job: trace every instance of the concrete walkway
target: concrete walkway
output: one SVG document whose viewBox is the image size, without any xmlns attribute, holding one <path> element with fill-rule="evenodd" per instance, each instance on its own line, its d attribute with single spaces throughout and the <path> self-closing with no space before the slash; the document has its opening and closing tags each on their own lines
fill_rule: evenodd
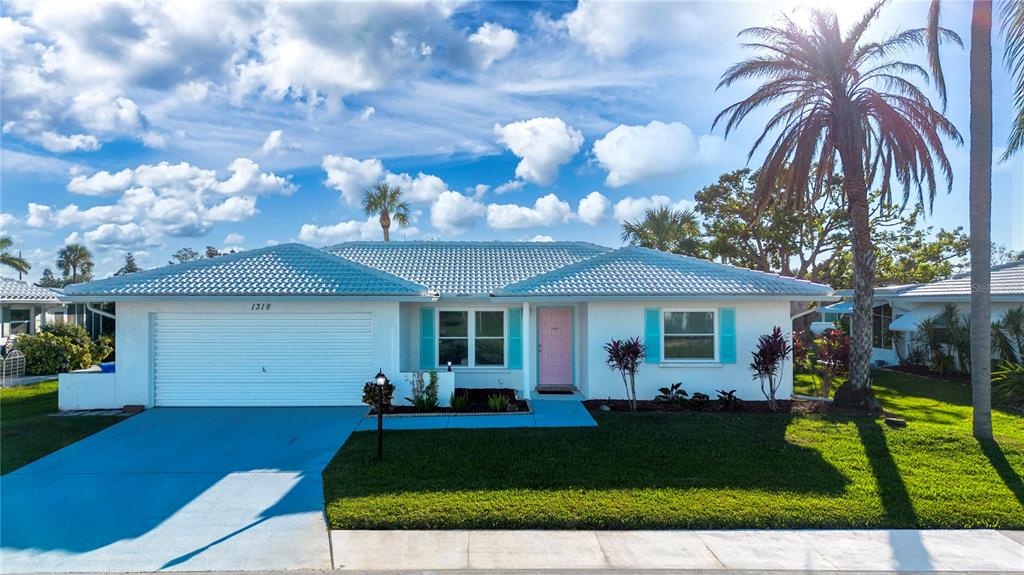
<svg viewBox="0 0 1024 575">
<path fill-rule="evenodd" d="M 704 531 L 331 531 L 335 569 L 354 571 L 392 570 L 413 571 L 482 569 L 505 570 L 725 570 L 859 572 L 1024 572 L 1024 537 L 1021 532 L 1003 532 L 992 530 L 856 530 Z"/>
<path fill-rule="evenodd" d="M 393 416 L 384 418 L 384 428 L 390 430 L 465 428 L 567 427 L 596 427 L 597 424 L 580 401 L 563 399 L 534 399 L 530 401 L 533 413 L 488 415 Z M 365 416 L 356 430 L 361 431 L 375 430 L 377 425 L 376 416 Z"/>
</svg>

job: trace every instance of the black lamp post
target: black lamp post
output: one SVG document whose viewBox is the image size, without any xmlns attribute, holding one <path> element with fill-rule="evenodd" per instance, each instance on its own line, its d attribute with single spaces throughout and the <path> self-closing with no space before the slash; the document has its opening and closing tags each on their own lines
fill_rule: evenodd
<svg viewBox="0 0 1024 575">
<path fill-rule="evenodd" d="M 378 422 L 377 429 L 377 460 L 383 460 L 383 409 L 384 389 L 389 381 L 385 374 L 380 369 L 378 373 L 375 377 L 375 382 L 378 388 L 377 409 Z"/>
<path fill-rule="evenodd" d="M 449 360 L 447 362 L 447 370 L 448 372 L 452 372 L 452 362 L 453 361 Z"/>
</svg>

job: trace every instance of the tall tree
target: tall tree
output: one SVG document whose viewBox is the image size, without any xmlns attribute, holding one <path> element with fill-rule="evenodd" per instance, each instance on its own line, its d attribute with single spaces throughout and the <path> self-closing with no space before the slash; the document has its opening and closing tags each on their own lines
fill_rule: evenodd
<svg viewBox="0 0 1024 575">
<path fill-rule="evenodd" d="M 50 268 L 45 268 L 42 273 L 40 280 L 35 284 L 40 287 L 53 288 L 62 288 L 65 284 L 65 282 L 55 276 L 53 272 Z"/>
<path fill-rule="evenodd" d="M 169 264 L 182 263 L 202 259 L 203 255 L 191 248 L 186 247 L 178 250 L 172 254 L 172 258 L 177 261 L 172 260 L 168 262 Z"/>
<path fill-rule="evenodd" d="M 124 263 L 121 268 L 114 273 L 114 276 L 120 276 L 141 271 L 141 268 L 138 266 L 132 253 L 126 253 Z"/>
<path fill-rule="evenodd" d="M 90 281 L 92 278 L 92 272 L 94 265 L 91 252 L 84 244 L 74 243 L 65 246 L 58 251 L 56 265 L 62 272 L 65 280 L 67 284 L 73 284 Z"/>
<path fill-rule="evenodd" d="M 635 222 L 623 222 L 622 227 L 622 240 L 631 244 L 667 252 L 699 257 L 703 255 L 702 235 L 698 218 L 693 210 L 678 210 L 665 206 L 657 208 L 649 208 L 645 210 L 643 219 Z"/>
<path fill-rule="evenodd" d="M 971 330 L 973 433 L 979 439 L 993 438 L 991 411 L 991 236 L 991 176 L 993 152 L 992 113 L 992 47 L 991 43 L 993 10 L 992 0 L 974 0 L 972 7 L 969 75 L 970 113 L 970 180 L 969 187 L 971 255 Z M 1003 160 L 1024 148 L 1024 0 L 1005 0 L 1002 11 L 1002 24 L 1006 39 L 1004 62 L 1015 79 L 1014 102 L 1017 112 Z M 944 78 L 939 51 L 941 0 L 932 0 L 929 12 L 927 36 L 930 67 L 945 100 Z"/>
<path fill-rule="evenodd" d="M 715 125 L 724 120 L 726 136 L 755 109 L 779 105 L 750 150 L 751 156 L 772 133 L 777 132 L 762 164 L 755 197 L 761 207 L 782 200 L 798 211 L 823 188 L 825 181 L 835 173 L 838 164 L 842 165 L 843 191 L 851 222 L 854 260 L 854 302 L 850 375 L 833 400 L 839 406 L 875 411 L 879 409 L 870 387 L 870 371 L 874 254 L 869 223 L 868 185 L 880 180 L 883 201 L 890 200 L 894 177 L 906 203 L 914 190 L 921 205 L 930 204 L 938 186 L 936 171 L 952 186 L 951 168 L 943 148 L 943 135 L 960 144 L 962 139 L 954 126 L 932 104 L 911 78 L 928 83 L 928 74 L 921 66 L 893 58 L 894 54 L 924 43 L 925 29 L 901 31 L 881 41 L 865 41 L 863 36 L 884 6 L 884 1 L 874 4 L 859 21 L 844 34 L 833 11 L 812 10 L 809 29 L 782 15 L 780 25 L 745 29 L 740 35 L 754 39 L 744 46 L 760 51 L 758 55 L 732 66 L 723 75 L 718 87 L 727 87 L 738 81 L 755 80 L 763 82 L 750 96 L 724 109 L 716 118 Z M 782 170 L 789 169 L 782 198 L 769 195 Z M 954 33 L 941 28 L 941 39 L 960 41 Z"/>
<path fill-rule="evenodd" d="M 378 215 L 385 242 L 390 240 L 390 229 L 393 219 L 403 226 L 408 225 L 410 210 L 408 203 L 404 201 L 401 188 L 397 186 L 391 186 L 385 182 L 380 182 L 363 192 L 362 207 L 367 215 Z"/>
<path fill-rule="evenodd" d="M 13 269 L 17 271 L 21 274 L 26 273 L 30 270 L 31 266 L 20 254 L 16 255 L 10 251 L 13 245 L 13 240 L 9 237 L 3 235 L 0 239 L 0 264 Z"/>
</svg>

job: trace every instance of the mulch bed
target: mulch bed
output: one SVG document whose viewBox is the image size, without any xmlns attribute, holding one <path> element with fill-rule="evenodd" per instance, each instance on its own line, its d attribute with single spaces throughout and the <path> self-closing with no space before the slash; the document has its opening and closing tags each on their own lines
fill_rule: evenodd
<svg viewBox="0 0 1024 575">
<path fill-rule="evenodd" d="M 711 412 L 734 413 L 771 413 L 767 401 L 740 401 L 727 409 L 723 409 L 716 401 L 712 400 L 699 408 L 689 402 L 678 405 L 673 405 L 669 403 L 646 400 L 637 401 L 637 412 Z M 828 406 L 823 402 L 783 400 L 777 400 L 778 413 L 820 413 L 828 410 Z M 623 400 L 607 400 L 585 400 L 583 403 L 588 410 L 594 412 L 607 411 L 626 412 L 630 411 L 629 401 Z M 611 409 L 605 409 L 601 406 L 606 406 Z"/>
<path fill-rule="evenodd" d="M 414 406 L 409 405 L 399 406 L 393 406 L 384 414 L 449 414 L 453 413 L 468 414 L 476 413 L 483 414 L 494 414 L 488 404 L 488 397 L 495 395 L 502 395 L 508 397 L 509 401 L 508 412 L 513 413 L 530 411 L 527 401 L 515 399 L 515 391 L 511 389 L 495 388 L 469 389 L 465 388 L 457 388 L 456 393 L 460 395 L 464 394 L 468 395 L 468 404 L 465 410 L 456 413 L 449 407 L 439 407 L 429 411 L 420 411 Z M 371 407 L 370 414 L 376 416 L 376 410 Z"/>
<path fill-rule="evenodd" d="M 967 373 L 954 373 L 944 376 L 923 365 L 894 365 L 884 368 L 889 370 L 894 371 L 953 382 L 966 385 L 970 385 L 971 374 Z"/>
</svg>

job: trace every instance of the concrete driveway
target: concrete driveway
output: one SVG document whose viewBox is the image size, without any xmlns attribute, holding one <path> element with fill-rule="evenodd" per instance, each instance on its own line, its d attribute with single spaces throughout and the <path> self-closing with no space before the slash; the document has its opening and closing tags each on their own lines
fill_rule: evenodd
<svg viewBox="0 0 1024 575">
<path fill-rule="evenodd" d="M 324 521 L 321 471 L 357 425 L 366 408 L 167 408 L 149 410 L 0 478 L 0 571 L 8 573 L 73 571 L 244 570 L 325 569 L 331 568 L 329 541 Z"/>
</svg>

